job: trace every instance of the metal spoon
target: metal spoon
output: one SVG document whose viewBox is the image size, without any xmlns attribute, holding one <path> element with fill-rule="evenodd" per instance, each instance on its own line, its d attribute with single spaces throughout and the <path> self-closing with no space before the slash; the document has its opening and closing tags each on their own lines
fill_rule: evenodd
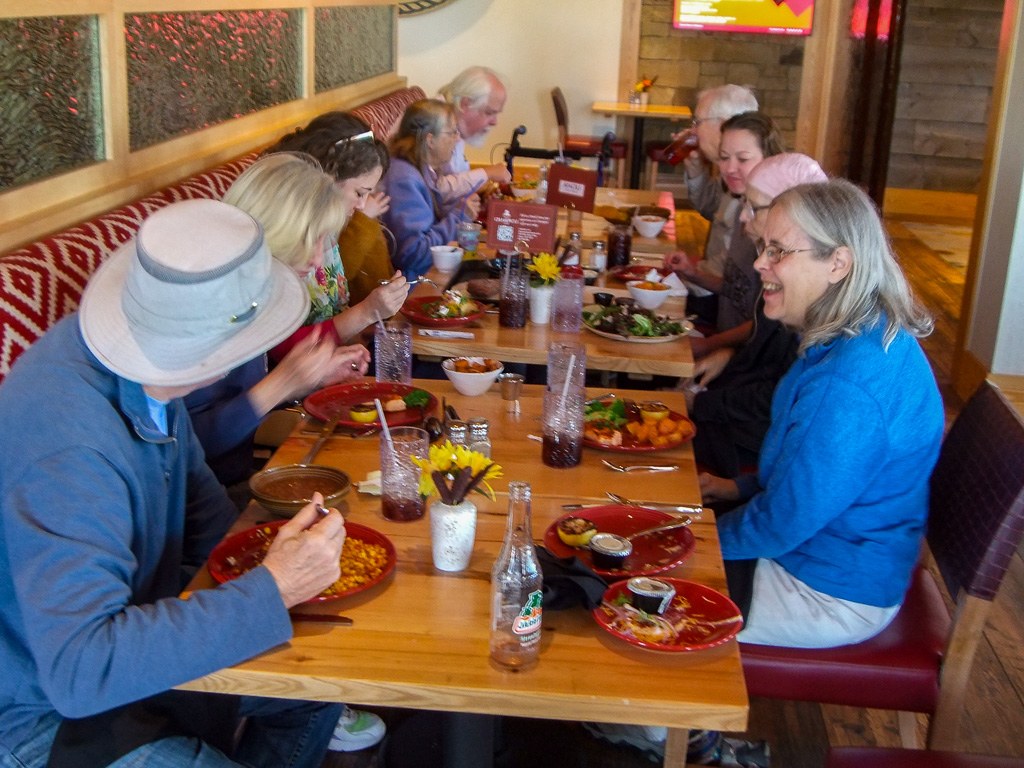
<svg viewBox="0 0 1024 768">
<path fill-rule="evenodd" d="M 630 541 L 645 535 L 673 530 L 685 527 L 691 524 L 692 518 L 688 516 L 684 516 L 677 519 L 674 519 L 653 527 L 628 535 L 625 538 Z"/>
<path fill-rule="evenodd" d="M 603 458 L 602 463 L 614 471 L 627 473 L 633 471 L 665 472 L 679 470 L 679 464 L 655 465 L 621 465 L 613 463 Z"/>
</svg>

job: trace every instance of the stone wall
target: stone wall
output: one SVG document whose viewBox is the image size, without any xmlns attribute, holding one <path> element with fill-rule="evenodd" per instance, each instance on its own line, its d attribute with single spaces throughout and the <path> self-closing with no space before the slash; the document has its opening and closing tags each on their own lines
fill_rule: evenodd
<svg viewBox="0 0 1024 768">
<path fill-rule="evenodd" d="M 790 148 L 794 142 L 800 90 L 804 37 L 679 30 L 672 28 L 672 0 L 643 0 L 638 67 L 639 76 L 659 78 L 650 93 L 651 103 L 686 105 L 692 108 L 698 91 L 727 83 L 752 86 L 764 110 L 779 122 Z M 667 137 L 673 127 L 664 121 L 648 121 L 649 129 L 644 138 L 654 139 Z"/>
<path fill-rule="evenodd" d="M 905 29 L 896 115 L 887 181 L 889 187 L 968 192 L 978 192 L 1004 0 L 909 0 Z"/>
</svg>

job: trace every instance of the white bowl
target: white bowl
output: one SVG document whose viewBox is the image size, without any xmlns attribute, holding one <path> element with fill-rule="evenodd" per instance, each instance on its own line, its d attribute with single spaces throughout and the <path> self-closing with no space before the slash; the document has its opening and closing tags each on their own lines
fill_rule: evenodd
<svg viewBox="0 0 1024 768">
<path fill-rule="evenodd" d="M 637 231 L 642 237 L 649 238 L 656 238 L 665 226 L 668 220 L 663 217 L 647 214 L 633 217 L 633 224 Z"/>
<path fill-rule="evenodd" d="M 513 196 L 518 199 L 521 198 L 531 197 L 536 194 L 536 187 L 524 187 L 513 184 L 510 186 Z"/>
<path fill-rule="evenodd" d="M 432 246 L 430 250 L 435 268 L 442 272 L 454 272 L 458 267 L 461 262 L 464 252 L 462 248 L 456 246 L 442 245 L 437 246 Z"/>
<path fill-rule="evenodd" d="M 643 281 L 632 281 L 627 283 L 628 289 L 639 307 L 650 310 L 656 310 L 668 298 L 670 291 L 667 285 L 662 290 L 642 288 L 638 287 Z"/>
<path fill-rule="evenodd" d="M 497 379 L 503 370 L 503 365 L 495 360 L 498 365 L 497 369 L 481 373 L 466 373 L 455 371 L 454 364 L 457 359 L 464 359 L 473 362 L 483 362 L 488 358 L 478 357 L 465 357 L 463 358 L 449 358 L 443 361 L 442 367 L 446 375 L 457 391 L 466 396 L 476 396 L 484 394 Z"/>
</svg>

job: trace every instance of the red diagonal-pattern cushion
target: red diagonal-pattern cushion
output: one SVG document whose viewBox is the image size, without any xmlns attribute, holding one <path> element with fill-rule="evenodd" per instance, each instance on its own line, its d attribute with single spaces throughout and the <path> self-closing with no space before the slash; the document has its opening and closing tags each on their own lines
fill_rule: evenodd
<svg viewBox="0 0 1024 768">
<path fill-rule="evenodd" d="M 381 140 L 387 140 L 393 132 L 408 106 L 416 101 L 426 98 L 425 92 L 417 86 L 400 90 L 356 108 L 351 111 L 369 124 L 376 137 Z"/>
<path fill-rule="evenodd" d="M 0 381 L 6 375 L 19 355 L 59 320 L 76 309 L 87 280 L 108 255 L 132 238 L 143 220 L 158 209 L 176 201 L 200 198 L 219 198 L 243 170 L 255 160 L 257 153 L 242 157 L 67 230 L 19 249 L 0 259 Z"/>
<path fill-rule="evenodd" d="M 1024 760 L 1010 757 L 1000 757 L 920 750 L 869 748 L 857 748 L 830 749 L 827 757 L 826 768 L 1024 768 Z"/>
<path fill-rule="evenodd" d="M 951 626 L 951 620 L 936 582 L 925 568 L 918 566 L 904 603 L 896 618 L 881 634 L 863 643 L 828 649 L 799 649 L 743 644 L 740 648 L 748 692 L 754 696 L 904 711 L 933 712 L 938 701 L 938 677 L 943 648 Z"/>
</svg>

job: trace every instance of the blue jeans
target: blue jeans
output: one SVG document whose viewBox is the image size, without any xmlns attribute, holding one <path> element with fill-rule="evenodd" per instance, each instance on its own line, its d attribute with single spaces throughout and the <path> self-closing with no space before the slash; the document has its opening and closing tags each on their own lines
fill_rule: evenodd
<svg viewBox="0 0 1024 768">
<path fill-rule="evenodd" d="M 248 718 L 245 728 L 235 754 L 231 757 L 195 738 L 179 737 L 168 738 L 140 747 L 113 763 L 109 768 L 288 768 L 318 768 L 325 755 L 330 740 L 344 705 L 251 697 L 242 697 L 239 715 Z M 0 754 L 0 768 L 45 768 L 61 718 L 54 712 L 40 720 L 32 735 L 9 754 Z"/>
</svg>

